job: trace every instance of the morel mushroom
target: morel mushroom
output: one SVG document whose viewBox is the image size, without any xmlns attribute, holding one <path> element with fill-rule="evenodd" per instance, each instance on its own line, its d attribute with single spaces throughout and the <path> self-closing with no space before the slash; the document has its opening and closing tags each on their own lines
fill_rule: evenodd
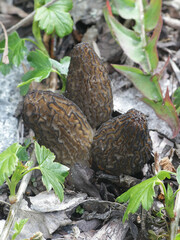
<svg viewBox="0 0 180 240">
<path fill-rule="evenodd" d="M 68 166 L 72 166 L 77 161 L 83 165 L 88 166 L 89 164 L 89 153 L 92 141 L 93 141 L 93 131 L 86 118 L 77 105 L 68 99 L 61 95 L 59 95 L 49 91 L 34 91 L 26 95 L 24 100 L 23 115 L 24 120 L 27 125 L 35 132 L 35 135 L 38 140 L 40 144 L 44 145 L 56 154 L 57 157 L 56 160 L 63 164 Z"/>
<path fill-rule="evenodd" d="M 146 119 L 144 114 L 134 109 L 130 109 L 127 113 L 109 120 L 100 126 L 100 128 L 98 129 L 93 141 L 91 153 L 92 153 L 91 162 L 93 168 L 102 170 L 113 175 L 118 175 L 121 173 L 127 174 L 132 176 L 140 172 L 144 164 L 148 162 L 151 156 L 151 140 L 148 132 L 147 123 Z"/>
<path fill-rule="evenodd" d="M 107 121 L 111 116 L 112 111 L 113 107 L 113 102 L 111 85 L 107 70 L 102 63 L 97 55 L 88 43 L 82 43 L 78 44 L 73 48 L 71 56 L 71 61 L 68 74 L 67 83 L 67 89 L 66 97 L 78 105 L 87 118 L 88 121 L 93 128 L 100 126 L 103 122 Z"/>
</svg>

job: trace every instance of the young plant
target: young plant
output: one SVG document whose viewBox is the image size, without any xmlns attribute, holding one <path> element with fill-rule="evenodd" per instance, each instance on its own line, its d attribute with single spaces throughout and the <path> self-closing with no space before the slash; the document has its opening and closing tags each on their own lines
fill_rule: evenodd
<svg viewBox="0 0 180 240">
<path fill-rule="evenodd" d="M 68 174 L 69 168 L 57 162 L 54 162 L 55 156 L 51 151 L 43 146 L 41 146 L 35 141 L 35 153 L 38 164 L 39 165 L 30 169 L 32 163 L 28 160 L 24 165 L 21 159 L 23 155 L 24 149 L 20 144 L 16 143 L 13 144 L 3 152 L 0 155 L 0 186 L 6 181 L 10 190 L 10 194 L 9 198 L 11 203 L 16 202 L 16 189 L 17 185 L 24 175 L 36 169 L 40 170 L 42 174 L 42 180 L 48 191 L 49 191 L 53 188 L 60 201 L 62 201 L 64 196 L 63 185 L 65 178 Z"/>
<path fill-rule="evenodd" d="M 59 62 L 51 58 L 48 53 L 46 49 L 42 40 L 41 33 L 42 29 L 45 33 L 54 37 L 56 35 L 61 38 L 71 33 L 73 28 L 73 22 L 69 12 L 72 8 L 73 5 L 72 0 L 59 0 L 47 7 L 45 6 L 52 1 L 48 0 L 34 0 L 34 7 L 36 12 L 34 17 L 32 30 L 36 41 L 27 38 L 21 39 L 17 33 L 17 32 L 12 33 L 8 38 L 0 42 L 0 53 L 8 52 L 9 63 L 4 63 L 1 58 L 0 67 L 0 71 L 5 75 L 10 72 L 11 68 L 15 65 L 17 68 L 27 54 L 27 59 L 30 63 L 33 70 L 29 71 L 23 76 L 22 80 L 23 82 L 19 85 L 21 94 L 24 95 L 28 92 L 29 86 L 32 81 L 39 82 L 48 77 L 51 72 L 55 72 L 59 75 L 63 82 L 62 92 L 66 91 L 65 90 L 66 78 L 70 61 L 70 57 L 66 57 Z M 29 52 L 25 46 L 25 41 L 29 41 L 33 43 L 39 49 L 35 51 Z"/>
<path fill-rule="evenodd" d="M 127 208 L 123 217 L 123 222 L 124 222 L 128 219 L 128 215 L 131 213 L 135 213 L 137 211 L 141 204 L 144 209 L 148 211 L 151 207 L 153 202 L 153 198 L 155 197 L 155 192 L 154 187 L 157 185 L 161 185 L 162 189 L 163 189 L 164 199 L 165 199 L 164 208 L 168 217 L 171 221 L 173 221 L 175 216 L 174 210 L 174 206 L 175 200 L 177 194 L 180 189 L 178 189 L 174 194 L 170 185 L 168 183 L 167 190 L 163 182 L 164 179 L 166 178 L 170 179 L 171 178 L 170 174 L 175 175 L 177 179 L 178 184 L 180 185 L 180 165 L 177 170 L 177 174 L 172 172 L 164 171 L 160 171 L 157 175 L 142 182 L 129 189 L 128 191 L 119 196 L 116 200 L 117 202 L 121 203 L 129 201 Z"/>
<path fill-rule="evenodd" d="M 27 223 L 28 219 L 22 219 L 18 222 L 20 223 L 15 222 L 15 226 L 14 227 L 15 232 L 12 237 L 11 240 L 15 240 L 16 238 L 21 232 L 25 224 Z"/>
<path fill-rule="evenodd" d="M 111 31 L 112 35 L 130 59 L 140 66 L 140 68 L 113 64 L 112 66 L 119 72 L 125 75 L 143 95 L 142 100 L 147 104 L 153 108 L 153 109 L 159 117 L 167 122 L 173 131 L 173 138 L 177 135 L 180 129 L 180 122 L 178 118 L 176 110 L 169 96 L 168 88 L 164 98 L 159 82 L 169 60 L 168 59 L 163 68 L 157 72 L 157 67 L 159 62 L 157 48 L 157 41 L 158 41 L 162 26 L 161 10 L 162 0 L 153 0 L 149 1 L 139 0 L 112 0 L 112 9 L 108 0 L 107 2 L 107 6 L 104 10 L 104 15 L 107 23 Z M 125 19 L 132 19 L 135 23 L 132 30 L 125 27 L 113 16 L 112 11 L 115 14 L 120 16 Z"/>
<path fill-rule="evenodd" d="M 180 115 L 180 87 L 178 88 L 177 88 L 173 95 L 174 99 L 174 101 L 173 102 L 176 108 L 178 115 Z"/>
</svg>

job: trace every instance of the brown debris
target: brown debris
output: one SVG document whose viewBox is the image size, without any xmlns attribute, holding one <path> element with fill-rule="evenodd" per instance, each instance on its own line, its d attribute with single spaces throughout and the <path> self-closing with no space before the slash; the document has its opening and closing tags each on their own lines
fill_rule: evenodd
<svg viewBox="0 0 180 240">
<path fill-rule="evenodd" d="M 176 171 L 172 163 L 168 157 L 163 157 L 165 158 L 161 159 L 160 163 L 159 163 L 163 170 L 171 171 L 172 172 L 176 172 Z"/>
</svg>

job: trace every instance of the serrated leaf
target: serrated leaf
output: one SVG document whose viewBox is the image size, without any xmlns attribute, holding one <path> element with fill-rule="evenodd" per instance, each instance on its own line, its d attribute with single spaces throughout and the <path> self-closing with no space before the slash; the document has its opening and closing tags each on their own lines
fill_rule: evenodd
<svg viewBox="0 0 180 240">
<path fill-rule="evenodd" d="M 43 6 L 42 7 L 37 9 L 34 19 L 35 21 L 39 21 L 39 25 L 40 29 L 45 30 L 45 31 L 48 35 L 54 33 L 55 33 L 60 37 L 62 38 L 67 35 L 71 33 L 73 28 L 73 22 L 71 18 L 71 16 L 69 12 L 72 8 L 73 5 L 72 0 L 59 0 L 47 8 Z M 48 1 L 46 0 L 46 2 L 50 2 Z"/>
<path fill-rule="evenodd" d="M 34 70 L 27 72 L 22 78 L 22 83 L 17 86 L 20 87 L 20 91 L 22 95 L 25 95 L 27 92 L 32 81 L 40 82 L 44 79 L 48 77 L 52 69 L 52 65 L 50 61 L 48 56 L 43 53 L 42 51 L 38 50 L 30 52 L 27 58 L 30 63 L 30 64 L 34 69 Z"/>
<path fill-rule="evenodd" d="M 177 181 L 180 186 L 180 165 L 177 169 Z"/>
<path fill-rule="evenodd" d="M 34 51 L 33 51 L 29 53 L 27 59 L 30 63 L 31 66 L 35 69 L 42 69 L 47 68 L 49 72 L 49 70 L 51 70 L 52 65 L 50 61 L 48 56 L 43 53 L 42 51 L 38 50 Z"/>
<path fill-rule="evenodd" d="M 25 54 L 27 53 L 27 49 L 25 46 L 25 40 L 20 38 L 17 32 L 15 32 L 10 35 L 9 34 L 8 41 L 8 48 L 9 52 L 8 54 L 9 60 L 9 64 L 3 64 L 1 59 L 0 66 L 0 71 L 5 75 L 10 72 L 10 71 L 13 66 L 13 65 L 18 66 L 19 66 L 21 62 L 24 58 Z M 5 45 L 5 41 L 3 40 L 4 41 L 0 42 L 0 53 L 2 53 Z"/>
<path fill-rule="evenodd" d="M 66 56 L 60 60 L 60 62 L 57 61 L 53 59 L 50 59 L 51 62 L 54 68 L 56 68 L 60 73 L 61 74 L 67 76 L 70 63 L 70 59 L 72 59 L 68 56 Z"/>
<path fill-rule="evenodd" d="M 29 157 L 28 159 L 28 154 L 26 150 L 26 147 L 22 147 L 18 150 L 17 154 L 17 158 L 18 157 L 20 161 L 28 161 Z"/>
<path fill-rule="evenodd" d="M 141 99 L 144 101 L 144 102 L 152 107 L 156 113 L 158 117 L 162 119 L 168 123 L 168 124 L 171 128 L 173 132 L 173 134 L 172 138 L 176 137 L 180 129 L 180 122 L 178 117 L 177 114 L 176 110 L 169 96 L 169 94 L 168 89 L 167 89 L 165 97 L 163 100 L 163 102 L 155 102 L 146 98 Z"/>
<path fill-rule="evenodd" d="M 29 220 L 27 218 L 25 219 L 21 219 L 18 224 L 16 221 L 15 224 L 14 228 L 15 232 L 12 237 L 11 240 L 15 240 L 17 236 L 21 233 L 22 229 L 27 222 Z"/>
<path fill-rule="evenodd" d="M 53 188 L 57 196 L 59 197 L 60 201 L 62 201 L 64 196 L 63 191 L 63 186 L 62 188 L 66 175 L 67 177 L 69 168 L 59 163 L 55 162 L 54 163 L 55 156 L 51 151 L 43 146 L 41 148 L 37 142 L 35 142 L 35 151 L 38 163 L 39 163 L 39 169 L 41 170 L 42 176 L 42 180 L 48 191 L 49 191 Z"/>
<path fill-rule="evenodd" d="M 163 97 L 161 91 L 159 83 L 159 79 L 158 75 L 151 76 L 151 75 L 144 74 L 140 69 L 133 67 L 126 66 L 113 64 L 112 66 L 119 72 L 126 76 L 129 80 L 131 80 L 135 87 L 146 97 L 151 100 L 158 101 L 163 101 Z"/>
<path fill-rule="evenodd" d="M 127 202 L 129 199 L 129 202 L 127 208 L 123 217 L 123 221 L 124 223 L 127 218 L 128 220 L 128 215 L 131 213 L 135 213 L 138 209 L 141 203 L 145 210 L 149 210 L 152 205 L 153 201 L 153 198 L 155 195 L 154 187 L 155 185 L 160 183 L 160 181 L 157 176 L 156 176 L 142 182 L 131 188 L 116 199 L 116 201 L 120 202 Z"/>
<path fill-rule="evenodd" d="M 174 173 L 169 171 L 163 170 L 161 171 L 159 171 L 156 176 L 161 180 L 161 181 L 167 178 L 170 179 L 171 177 L 170 173 L 171 174 L 175 175 L 174 174 Z"/>
<path fill-rule="evenodd" d="M 1 186 L 6 179 L 6 175 L 8 177 L 10 177 L 16 168 L 17 165 L 19 160 L 17 156 L 17 153 L 18 151 L 21 147 L 22 146 L 17 143 L 14 143 L 3 152 L 0 155 L 0 184 Z"/>
</svg>

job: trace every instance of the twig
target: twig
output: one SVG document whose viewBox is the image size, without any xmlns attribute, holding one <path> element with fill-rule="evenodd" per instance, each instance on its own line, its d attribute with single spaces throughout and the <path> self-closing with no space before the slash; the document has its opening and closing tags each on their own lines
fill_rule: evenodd
<svg viewBox="0 0 180 240">
<path fill-rule="evenodd" d="M 6 30 L 2 22 L 0 20 L 0 24 L 4 32 L 5 42 L 5 46 L 3 54 L 2 61 L 4 64 L 9 64 L 8 51 L 8 38 Z"/>
<path fill-rule="evenodd" d="M 4 226 L 1 236 L 1 240 L 5 240 L 9 239 L 9 234 L 13 225 L 15 218 L 16 215 L 18 210 L 21 203 L 22 197 L 23 199 L 23 194 L 25 193 L 26 189 L 31 177 L 32 172 L 30 172 L 24 176 L 20 185 L 20 186 L 18 190 L 17 197 L 17 202 L 12 205 L 11 206 L 8 216 L 8 217 Z M 33 161 L 33 166 L 31 167 L 34 167 L 36 162 L 35 155 L 35 153 L 34 150 L 31 156 L 31 161 Z"/>
<path fill-rule="evenodd" d="M 32 22 L 34 16 L 36 12 L 35 9 L 33 12 L 29 14 L 29 15 L 13 26 L 7 30 L 7 34 L 9 35 L 13 32 L 17 30 L 17 29 L 30 22 Z M 48 4 L 43 5 L 43 7 L 48 7 L 52 5 L 53 4 L 59 0 L 51 0 L 53 1 L 46 3 Z M 0 37 L 0 41 L 4 40 L 4 34 L 1 34 Z"/>
</svg>

